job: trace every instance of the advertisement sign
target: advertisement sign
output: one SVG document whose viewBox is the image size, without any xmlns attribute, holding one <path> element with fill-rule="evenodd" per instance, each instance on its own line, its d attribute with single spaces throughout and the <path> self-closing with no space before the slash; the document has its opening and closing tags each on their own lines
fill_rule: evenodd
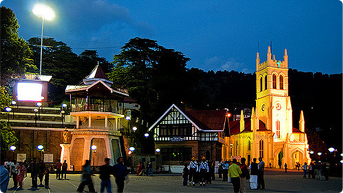
<svg viewBox="0 0 343 193">
<path fill-rule="evenodd" d="M 44 163 L 53 163 L 53 154 L 44 154 Z"/>
</svg>

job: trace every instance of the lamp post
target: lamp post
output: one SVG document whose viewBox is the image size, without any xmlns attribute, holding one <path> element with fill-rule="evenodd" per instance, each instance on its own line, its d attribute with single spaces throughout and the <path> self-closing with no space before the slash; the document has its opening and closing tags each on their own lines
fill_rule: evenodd
<svg viewBox="0 0 343 193">
<path fill-rule="evenodd" d="M 11 105 L 14 106 L 17 104 L 16 101 L 12 100 L 14 101 L 11 101 Z M 16 109 L 16 110 L 18 114 L 18 105 Z M 13 120 L 14 118 L 14 110 L 13 112 Z"/>
<path fill-rule="evenodd" d="M 64 127 L 64 121 L 65 111 L 63 109 L 61 112 L 61 117 L 62 115 L 61 119 L 62 123 L 62 127 Z"/>
<path fill-rule="evenodd" d="M 16 146 L 10 146 L 10 148 L 8 148 L 12 151 L 13 155 L 13 161 L 14 159 L 14 152 L 16 148 Z"/>
<path fill-rule="evenodd" d="M 35 127 L 37 127 L 37 115 L 38 109 L 34 109 L 35 115 Z"/>
<path fill-rule="evenodd" d="M 39 73 L 41 76 L 42 62 L 43 40 L 43 36 L 44 20 L 52 20 L 55 16 L 55 14 L 53 10 L 49 7 L 45 5 L 41 4 L 36 4 L 38 5 L 35 5 L 32 11 L 33 11 L 33 13 L 39 17 L 42 17 L 42 27 L 41 38 L 40 61 L 40 73 Z"/>
<path fill-rule="evenodd" d="M 149 133 L 145 133 L 144 135 L 147 139 L 149 137 Z"/>
<path fill-rule="evenodd" d="M 9 113 L 7 114 L 8 116 L 8 120 L 7 125 L 9 122 L 9 116 L 11 110 L 13 110 L 9 107 L 7 107 L 6 106 L 5 111 Z"/>
<path fill-rule="evenodd" d="M 95 155 L 97 147 L 96 145 L 92 145 L 91 148 L 93 155 L 93 171 L 95 171 Z"/>
<path fill-rule="evenodd" d="M 43 145 L 38 145 L 37 148 L 40 153 L 40 158 L 42 161 L 41 153 L 42 155 L 42 151 L 44 151 L 44 149 Z"/>
<path fill-rule="evenodd" d="M 40 114 L 41 110 L 40 110 L 42 103 L 41 102 L 37 102 L 36 105 L 38 108 L 38 118 L 40 121 Z"/>
</svg>

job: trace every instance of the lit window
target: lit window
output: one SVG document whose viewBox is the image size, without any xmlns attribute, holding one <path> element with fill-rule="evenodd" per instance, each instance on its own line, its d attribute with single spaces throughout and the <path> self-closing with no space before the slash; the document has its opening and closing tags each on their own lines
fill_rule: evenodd
<svg viewBox="0 0 343 193">
<path fill-rule="evenodd" d="M 280 89 L 283 89 L 283 77 L 284 76 L 280 75 Z"/>
<path fill-rule="evenodd" d="M 262 88 L 263 84 L 262 77 L 260 79 L 260 91 L 263 91 L 263 86 Z"/>
<path fill-rule="evenodd" d="M 267 74 L 265 77 L 265 91 L 268 87 L 267 85 L 268 83 L 267 78 Z"/>
<path fill-rule="evenodd" d="M 276 89 L 276 84 L 277 86 L 276 81 L 276 76 L 277 75 L 273 74 L 273 89 Z"/>
<path fill-rule="evenodd" d="M 280 122 L 278 119 L 276 122 L 276 132 L 277 138 L 280 138 Z"/>
<path fill-rule="evenodd" d="M 260 140 L 259 145 L 259 157 L 263 158 L 263 140 Z"/>
</svg>

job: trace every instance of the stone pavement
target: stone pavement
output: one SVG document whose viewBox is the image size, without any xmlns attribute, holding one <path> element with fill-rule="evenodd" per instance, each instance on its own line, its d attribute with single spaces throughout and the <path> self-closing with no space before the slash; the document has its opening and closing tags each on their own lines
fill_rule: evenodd
<svg viewBox="0 0 343 193">
<path fill-rule="evenodd" d="M 266 169 L 265 174 L 265 179 L 266 189 L 262 190 L 250 190 L 248 181 L 246 184 L 247 190 L 246 192 L 297 192 L 301 193 L 316 192 L 342 192 L 342 178 L 330 177 L 328 181 L 320 181 L 313 179 L 302 179 L 302 171 L 290 170 L 286 173 L 282 170 L 274 169 Z M 195 192 L 199 193 L 204 192 L 233 192 L 233 185 L 226 182 L 222 182 L 216 174 L 216 180 L 212 181 L 212 184 L 208 184 L 204 187 L 198 186 L 192 187 L 182 186 L 182 179 L 181 174 L 157 174 L 153 176 L 137 176 L 129 174 L 129 182 L 125 185 L 124 192 Z M 67 174 L 67 180 L 56 180 L 54 174 L 50 174 L 50 189 L 45 189 L 43 186 L 34 192 L 39 193 L 61 192 L 62 193 L 75 192 L 80 182 L 80 174 Z M 7 193 L 16 193 L 33 192 L 29 190 L 31 183 L 30 173 L 24 182 L 24 190 L 8 190 Z M 100 192 L 100 182 L 99 175 L 94 175 L 93 179 L 96 192 Z M 116 193 L 116 187 L 113 176 L 112 179 L 112 191 Z M 9 188 L 13 186 L 13 181 L 11 180 L 9 184 Z M 87 185 L 84 190 L 88 190 Z"/>
</svg>

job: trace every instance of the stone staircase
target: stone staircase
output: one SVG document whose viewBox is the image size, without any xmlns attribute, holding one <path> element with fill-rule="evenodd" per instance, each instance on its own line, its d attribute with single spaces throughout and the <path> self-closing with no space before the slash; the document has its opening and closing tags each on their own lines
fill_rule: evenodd
<svg viewBox="0 0 343 193">
<path fill-rule="evenodd" d="M 29 128 L 65 128 L 72 129 L 76 127 L 76 122 L 68 121 L 70 119 L 70 115 L 65 115 L 63 116 L 61 112 L 61 108 L 42 107 L 38 108 L 37 106 L 11 106 L 11 112 L 1 112 L 1 117 L 0 121 L 9 122 L 12 128 L 24 128 L 22 127 Z M 37 109 L 36 111 L 35 113 L 35 109 Z"/>
</svg>

